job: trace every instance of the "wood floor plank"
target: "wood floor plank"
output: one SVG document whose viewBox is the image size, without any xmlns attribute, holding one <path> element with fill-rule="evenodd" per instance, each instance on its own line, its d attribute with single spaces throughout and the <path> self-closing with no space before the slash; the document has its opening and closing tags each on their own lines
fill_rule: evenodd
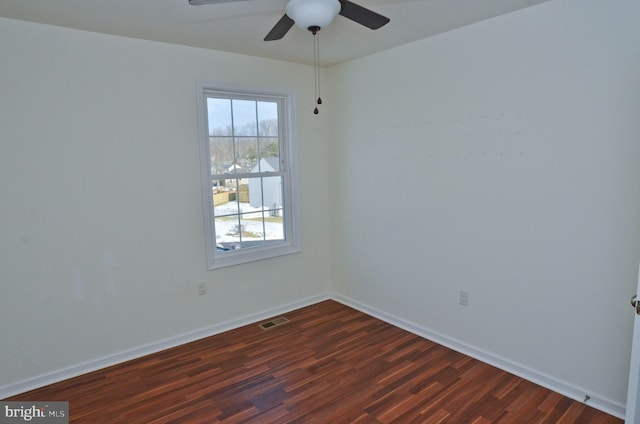
<svg viewBox="0 0 640 424">
<path fill-rule="evenodd" d="M 381 321 L 333 301 L 326 301 L 286 314 L 289 322 L 266 330 L 250 325 L 15 396 L 6 400 L 70 401 L 70 423 L 180 424 L 191 423 L 295 424 L 360 423 L 375 424 L 398 423 L 542 424 L 546 423 L 607 424 L 623 424 L 621 420 Z"/>
</svg>

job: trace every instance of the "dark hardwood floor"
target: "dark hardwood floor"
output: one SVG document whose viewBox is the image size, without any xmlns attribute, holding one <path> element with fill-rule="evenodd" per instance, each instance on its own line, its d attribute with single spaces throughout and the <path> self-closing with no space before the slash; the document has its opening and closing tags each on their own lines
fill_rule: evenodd
<svg viewBox="0 0 640 424">
<path fill-rule="evenodd" d="M 407 332 L 333 301 L 326 301 L 287 314 L 288 323 L 264 330 L 256 325 L 251 325 L 61 382 L 13 397 L 7 400 L 23 400 L 70 401 L 71 423 L 358 423 L 518 423 L 623 423 L 620 420 L 522 379 Z"/>
</svg>

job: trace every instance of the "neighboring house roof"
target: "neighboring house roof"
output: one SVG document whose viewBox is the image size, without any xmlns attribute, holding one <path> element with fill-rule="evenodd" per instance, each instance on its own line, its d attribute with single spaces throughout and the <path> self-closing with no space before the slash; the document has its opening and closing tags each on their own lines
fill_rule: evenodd
<svg viewBox="0 0 640 424">
<path fill-rule="evenodd" d="M 255 172 L 261 171 L 262 172 L 267 171 L 267 172 L 279 170 L 279 157 L 275 156 L 271 156 L 269 157 L 265 157 L 261 158 L 260 162 L 250 171 Z"/>
<path fill-rule="evenodd" d="M 234 171 L 238 172 L 244 169 L 240 166 L 234 163 L 235 164 L 233 164 L 227 168 L 227 171 Z"/>
</svg>

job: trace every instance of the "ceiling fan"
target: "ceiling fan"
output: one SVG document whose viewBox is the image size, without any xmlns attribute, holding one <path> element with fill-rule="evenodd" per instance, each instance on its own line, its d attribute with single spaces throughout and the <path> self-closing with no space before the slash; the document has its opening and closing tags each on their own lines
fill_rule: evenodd
<svg viewBox="0 0 640 424">
<path fill-rule="evenodd" d="M 390 19 L 364 7 L 347 0 L 288 0 L 285 9 L 285 13 L 265 37 L 263 41 L 272 41 L 282 39 L 292 27 L 294 23 L 304 30 L 310 31 L 314 37 L 314 59 L 315 105 L 313 113 L 318 114 L 318 105 L 322 104 L 320 93 L 319 46 L 317 34 L 320 29 L 328 26 L 338 14 L 371 29 L 377 29 L 387 24 Z M 189 5 L 202 5 L 235 2 L 249 0 L 189 0 Z"/>
<path fill-rule="evenodd" d="M 329 25 L 338 14 L 371 29 L 377 29 L 387 24 L 390 19 L 364 7 L 347 0 L 288 0 L 285 9 L 285 13 L 265 37 L 263 41 L 272 41 L 282 39 L 295 23 L 304 30 L 308 30 L 314 33 Z M 189 0 L 190 5 L 201 5 L 233 2 L 249 0 Z"/>
</svg>

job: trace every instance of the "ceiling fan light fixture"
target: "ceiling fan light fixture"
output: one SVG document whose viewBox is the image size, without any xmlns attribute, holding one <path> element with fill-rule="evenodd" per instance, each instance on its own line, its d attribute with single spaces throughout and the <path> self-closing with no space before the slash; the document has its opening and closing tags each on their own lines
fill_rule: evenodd
<svg viewBox="0 0 640 424">
<path fill-rule="evenodd" d="M 304 30 L 308 30 L 313 27 L 326 28 L 339 13 L 341 9 L 341 4 L 339 0 L 289 0 L 286 6 L 286 13 L 298 26 Z"/>
</svg>

